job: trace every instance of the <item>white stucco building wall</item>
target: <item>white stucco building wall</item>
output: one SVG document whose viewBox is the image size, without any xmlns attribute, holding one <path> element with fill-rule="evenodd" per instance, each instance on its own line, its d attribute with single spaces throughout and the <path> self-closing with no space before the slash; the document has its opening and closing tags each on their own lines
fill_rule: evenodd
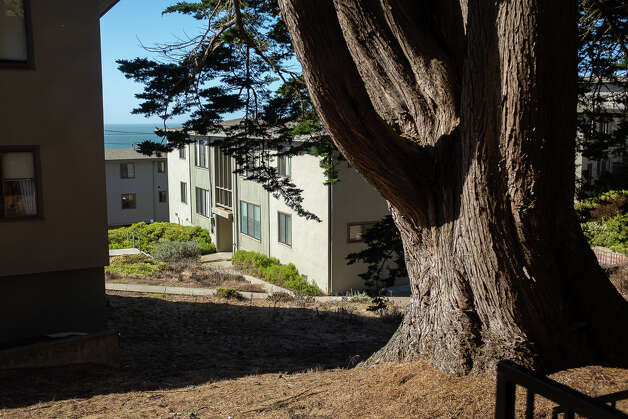
<svg viewBox="0 0 628 419">
<path fill-rule="evenodd" d="M 169 220 L 170 222 L 188 226 L 192 224 L 190 178 L 190 153 L 191 149 L 188 144 L 181 150 L 175 150 L 167 154 L 168 178 L 169 204 Z M 182 188 L 181 183 L 184 183 L 185 193 L 185 202 L 182 201 Z"/>
</svg>

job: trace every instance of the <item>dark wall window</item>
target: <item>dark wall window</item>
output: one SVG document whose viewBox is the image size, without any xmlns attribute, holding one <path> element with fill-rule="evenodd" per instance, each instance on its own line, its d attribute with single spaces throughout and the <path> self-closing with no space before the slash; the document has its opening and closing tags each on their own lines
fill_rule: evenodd
<svg viewBox="0 0 628 419">
<path fill-rule="evenodd" d="M 195 144 L 195 166 L 204 168 L 208 168 L 207 161 L 208 147 L 203 140 L 198 140 Z"/>
<path fill-rule="evenodd" d="M 187 183 L 185 182 L 180 182 L 180 190 L 181 202 L 183 203 L 187 203 Z"/>
<path fill-rule="evenodd" d="M 244 234 L 257 239 L 261 239 L 261 210 L 260 206 L 243 201 L 241 201 L 240 210 L 240 220 L 241 232 Z"/>
<path fill-rule="evenodd" d="M 167 196 L 167 192 L 165 191 L 159 191 L 159 202 L 164 203 L 168 201 Z"/>
<path fill-rule="evenodd" d="M 209 209 L 209 191 L 198 187 L 196 189 L 196 213 L 205 217 L 208 217 Z"/>
<path fill-rule="evenodd" d="M 0 0 L 0 66 L 19 67 L 32 68 L 33 64 L 32 42 L 29 1 L 27 0 Z"/>
<path fill-rule="evenodd" d="M 292 227 L 291 224 L 291 215 L 279 212 L 278 213 L 278 242 L 291 246 Z"/>
<path fill-rule="evenodd" d="M 179 149 L 179 158 L 181 159 L 185 159 L 186 157 L 186 152 L 185 147 L 183 147 Z"/>
<path fill-rule="evenodd" d="M 120 165 L 120 178 L 124 179 L 135 178 L 135 167 L 134 163 L 123 163 L 121 164 Z"/>
<path fill-rule="evenodd" d="M 134 193 L 128 193 L 126 194 L 122 194 L 121 197 L 122 209 L 136 209 L 136 194 Z"/>
<path fill-rule="evenodd" d="M 162 161 L 159 161 L 157 164 L 158 167 L 157 168 L 158 173 L 165 173 L 166 171 L 166 162 Z"/>
<path fill-rule="evenodd" d="M 9 151 L 4 151 L 0 148 L 0 219 L 27 217 L 37 216 L 40 212 L 39 207 L 39 203 L 37 171 L 38 152 L 35 150 L 21 150 L 17 149 Z"/>
<path fill-rule="evenodd" d="M 359 242 L 363 241 L 363 236 L 366 231 L 376 223 L 374 222 L 365 222 L 361 223 L 353 223 L 347 224 L 347 242 Z"/>
</svg>

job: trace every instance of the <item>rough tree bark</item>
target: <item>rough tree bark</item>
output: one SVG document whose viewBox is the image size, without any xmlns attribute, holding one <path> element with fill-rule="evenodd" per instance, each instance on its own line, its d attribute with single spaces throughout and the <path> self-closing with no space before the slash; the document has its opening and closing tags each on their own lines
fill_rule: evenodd
<svg viewBox="0 0 628 419">
<path fill-rule="evenodd" d="M 573 210 L 576 107 L 576 3 L 535 0 L 462 1 L 332 0 L 280 0 L 283 17 L 288 27 L 314 103 L 336 143 L 350 163 L 389 201 L 396 223 L 402 235 L 412 290 L 411 302 L 403 322 L 388 344 L 372 357 L 368 363 L 427 358 L 439 369 L 458 374 L 491 370 L 498 359 L 509 359 L 542 372 L 599 361 L 615 364 L 626 364 L 628 306 L 604 275 L 583 236 Z"/>
</svg>

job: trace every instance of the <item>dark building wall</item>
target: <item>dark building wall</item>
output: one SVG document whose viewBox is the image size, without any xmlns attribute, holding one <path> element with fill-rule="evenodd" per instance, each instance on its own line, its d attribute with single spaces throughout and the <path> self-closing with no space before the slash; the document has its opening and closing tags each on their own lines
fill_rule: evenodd
<svg viewBox="0 0 628 419">
<path fill-rule="evenodd" d="M 1 277 L 3 290 L 0 294 L 0 345 L 14 342 L 18 343 L 26 339 L 40 337 L 47 334 L 63 332 L 81 332 L 90 333 L 103 330 L 105 326 L 105 299 L 103 267 L 96 268 Z"/>
</svg>

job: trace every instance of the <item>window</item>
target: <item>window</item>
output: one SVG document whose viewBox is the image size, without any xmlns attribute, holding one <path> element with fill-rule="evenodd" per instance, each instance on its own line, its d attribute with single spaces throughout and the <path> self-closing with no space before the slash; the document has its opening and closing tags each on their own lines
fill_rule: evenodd
<svg viewBox="0 0 628 419">
<path fill-rule="evenodd" d="M 181 202 L 187 204 L 187 183 L 185 182 L 180 182 L 180 190 Z"/>
<path fill-rule="evenodd" d="M 205 217 L 208 217 L 209 201 L 209 191 L 201 188 L 196 187 L 196 213 Z"/>
<path fill-rule="evenodd" d="M 347 224 L 347 242 L 359 242 L 363 241 L 363 235 L 371 226 L 375 224 L 375 222 L 366 222 L 362 223 L 353 223 Z"/>
<path fill-rule="evenodd" d="M 32 67 L 33 62 L 32 49 L 32 40 L 30 27 L 29 4 L 28 0 L 0 0 L 0 63 L 12 67 Z"/>
<path fill-rule="evenodd" d="M 216 204 L 226 208 L 232 208 L 232 174 L 231 159 L 229 155 L 224 154 L 220 148 L 216 147 L 215 150 L 215 194 Z"/>
<path fill-rule="evenodd" d="M 290 177 L 291 175 L 291 158 L 288 156 L 279 156 L 278 159 L 278 171 L 280 176 Z"/>
<path fill-rule="evenodd" d="M 204 142 L 204 140 L 198 140 L 195 144 L 195 166 L 205 168 L 207 168 L 207 156 L 208 146 Z"/>
<path fill-rule="evenodd" d="M 291 247 L 291 215 L 286 214 L 284 213 L 278 212 L 278 241 Z"/>
<path fill-rule="evenodd" d="M 38 191 L 36 171 L 36 160 L 38 156 L 36 151 L 5 151 L 0 150 L 0 219 L 30 217 L 39 215 L 38 202 Z"/>
<path fill-rule="evenodd" d="M 179 149 L 179 158 L 181 159 L 185 159 L 186 157 L 185 147 L 184 146 L 180 148 Z"/>
<path fill-rule="evenodd" d="M 260 206 L 245 202 L 246 201 L 241 201 L 240 211 L 241 209 L 240 220 L 241 232 L 246 235 L 250 236 L 257 239 L 261 239 L 261 211 Z"/>
<path fill-rule="evenodd" d="M 165 173 L 166 169 L 166 162 L 164 161 L 160 161 L 157 163 L 158 169 L 158 173 Z"/>
<path fill-rule="evenodd" d="M 129 193 L 121 195 L 122 209 L 136 209 L 136 194 L 134 193 Z"/>
<path fill-rule="evenodd" d="M 120 178 L 124 179 L 135 178 L 135 165 L 132 163 L 123 163 L 121 164 L 120 165 Z"/>
<path fill-rule="evenodd" d="M 159 201 L 160 203 L 164 203 L 167 202 L 167 192 L 165 191 L 159 191 Z"/>
</svg>

